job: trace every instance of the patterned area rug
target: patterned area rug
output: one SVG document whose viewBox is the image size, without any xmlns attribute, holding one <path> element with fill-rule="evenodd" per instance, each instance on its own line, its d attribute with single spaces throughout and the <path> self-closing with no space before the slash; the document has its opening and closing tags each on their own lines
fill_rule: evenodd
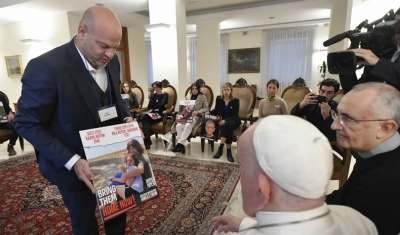
<svg viewBox="0 0 400 235">
<path fill-rule="evenodd" d="M 126 234 L 155 234 L 159 235 L 176 234 L 212 234 L 213 226 L 210 222 L 211 218 L 222 213 L 239 179 L 239 166 L 231 164 L 188 159 L 176 157 L 171 157 L 149 154 L 161 197 L 159 197 L 141 207 L 128 212 Z M 0 197 L 0 234 L 72 234 L 69 215 L 67 210 L 56 187 L 47 182 L 39 173 L 34 154 L 28 154 L 6 161 L 0 162 L 0 174 L 2 178 L 0 185 L 1 190 Z M 104 234 L 103 226 L 100 222 L 100 216 L 97 210 L 97 215 L 101 234 Z"/>
</svg>

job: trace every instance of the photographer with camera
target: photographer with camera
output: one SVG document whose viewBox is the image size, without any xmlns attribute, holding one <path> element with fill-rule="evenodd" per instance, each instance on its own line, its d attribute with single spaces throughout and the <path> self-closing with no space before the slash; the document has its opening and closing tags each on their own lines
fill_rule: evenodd
<svg viewBox="0 0 400 235">
<path fill-rule="evenodd" d="M 342 86 L 344 93 L 345 94 L 351 90 L 354 86 L 361 83 L 372 82 L 383 82 L 393 86 L 400 91 L 400 33 L 397 28 L 396 32 L 398 33 L 394 37 L 397 43 L 397 50 L 393 54 L 390 60 L 388 59 L 380 58 L 377 56 L 370 50 L 359 48 L 349 50 L 354 52 L 356 56 L 361 58 L 364 60 L 358 61 L 357 65 L 365 65 L 364 73 L 358 81 L 357 77 L 355 73 L 345 74 L 339 74 L 340 82 Z M 400 7 L 395 14 L 395 20 L 400 20 Z"/>
<path fill-rule="evenodd" d="M 336 141 L 336 132 L 332 130 L 330 126 L 334 122 L 330 114 L 332 110 L 336 111 L 338 104 L 337 102 L 333 100 L 339 90 L 340 86 L 339 82 L 332 78 L 328 78 L 323 80 L 318 84 L 319 88 L 319 95 L 312 93 L 307 94 L 302 101 L 293 107 L 290 114 L 296 116 L 301 117 L 305 116 L 307 121 L 308 121 L 318 128 L 328 139 L 330 141 Z"/>
</svg>

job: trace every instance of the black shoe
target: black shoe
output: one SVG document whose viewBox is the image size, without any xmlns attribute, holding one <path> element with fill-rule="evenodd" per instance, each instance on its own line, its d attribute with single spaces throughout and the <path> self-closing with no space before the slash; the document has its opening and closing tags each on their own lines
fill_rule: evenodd
<svg viewBox="0 0 400 235">
<path fill-rule="evenodd" d="M 16 151 L 14 150 L 13 145 L 9 144 L 8 143 L 7 151 L 9 155 L 9 156 L 16 155 Z"/>
<path fill-rule="evenodd" d="M 185 154 L 185 145 L 183 145 L 181 144 L 180 148 L 180 152 L 183 154 Z"/>
<path fill-rule="evenodd" d="M 222 156 L 223 152 L 223 148 L 220 146 L 217 151 L 214 155 L 213 157 L 214 159 L 218 159 Z"/>
<path fill-rule="evenodd" d="M 145 146 L 146 150 L 150 149 L 150 147 L 152 143 L 149 137 L 147 138 L 145 138 L 144 141 Z"/>
<path fill-rule="evenodd" d="M 227 149 L 227 157 L 228 161 L 233 163 L 234 161 L 234 159 L 232 155 L 231 149 Z"/>
<path fill-rule="evenodd" d="M 175 152 L 180 152 L 181 144 L 180 145 L 179 143 L 174 146 L 174 148 L 170 151 Z"/>
<path fill-rule="evenodd" d="M 168 141 L 164 140 L 163 139 L 163 144 L 166 149 L 168 145 L 169 144 Z"/>
</svg>

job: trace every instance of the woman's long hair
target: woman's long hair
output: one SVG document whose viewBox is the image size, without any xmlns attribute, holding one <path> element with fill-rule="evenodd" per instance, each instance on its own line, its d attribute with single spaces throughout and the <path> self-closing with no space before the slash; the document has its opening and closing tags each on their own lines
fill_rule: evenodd
<svg viewBox="0 0 400 235">
<path fill-rule="evenodd" d="M 138 156 L 142 154 L 143 154 L 144 150 L 142 146 L 137 140 L 133 139 L 131 140 L 127 143 L 127 146 L 128 154 L 130 153 L 129 148 L 132 147 L 136 149 L 138 153 L 136 156 L 132 156 L 134 159 L 135 164 L 134 162 L 134 164 L 137 168 L 138 164 Z"/>
<path fill-rule="evenodd" d="M 198 92 L 198 94 L 203 94 L 201 91 L 201 85 L 198 83 L 197 82 L 193 83 L 190 87 L 190 89 L 189 93 L 192 94 L 192 88 L 195 86 L 197 88 Z"/>
<path fill-rule="evenodd" d="M 134 139 L 130 140 L 127 144 L 127 149 L 129 154 L 129 148 L 132 147 L 136 149 L 139 154 L 143 154 L 144 151 L 142 146 L 137 140 Z"/>
<path fill-rule="evenodd" d="M 120 90 L 121 94 L 125 94 L 124 90 L 123 88 L 125 84 L 127 84 L 129 88 L 128 92 L 129 96 L 129 98 L 136 97 L 136 95 L 132 92 L 132 88 L 134 88 L 127 82 L 123 82 L 121 85 L 121 86 Z"/>
</svg>

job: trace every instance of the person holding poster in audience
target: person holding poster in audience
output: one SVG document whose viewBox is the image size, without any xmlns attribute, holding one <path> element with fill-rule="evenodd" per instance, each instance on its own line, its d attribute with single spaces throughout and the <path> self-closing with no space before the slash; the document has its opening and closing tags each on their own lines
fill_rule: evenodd
<svg viewBox="0 0 400 235">
<path fill-rule="evenodd" d="M 208 103 L 207 98 L 202 92 L 201 94 L 200 85 L 197 83 L 192 83 L 190 93 L 186 96 L 186 100 L 195 100 L 195 107 L 193 113 L 192 111 L 193 121 L 191 122 L 181 123 L 177 123 L 171 127 L 171 133 L 177 133 L 177 144 L 173 147 L 172 152 L 180 152 L 185 155 L 185 144 L 190 134 L 195 131 L 199 128 L 202 121 L 202 115 L 209 111 Z"/>
<path fill-rule="evenodd" d="M 222 118 L 217 122 L 215 122 L 216 126 L 214 134 L 217 139 L 220 131 L 221 142 L 219 147 L 213 158 L 217 159 L 221 157 L 223 153 L 223 149 L 225 144 L 227 149 L 227 158 L 229 162 L 234 162 L 234 160 L 231 151 L 231 146 L 233 139 L 233 134 L 234 130 L 240 126 L 241 122 L 239 116 L 239 99 L 233 97 L 232 92 L 232 87 L 231 83 L 225 83 L 222 88 L 222 96 L 217 96 L 215 108 L 209 113 L 215 116 L 219 116 Z M 206 132 L 205 127 L 202 130 L 202 137 Z M 204 120 L 203 122 L 203 128 L 205 125 Z"/>
</svg>

